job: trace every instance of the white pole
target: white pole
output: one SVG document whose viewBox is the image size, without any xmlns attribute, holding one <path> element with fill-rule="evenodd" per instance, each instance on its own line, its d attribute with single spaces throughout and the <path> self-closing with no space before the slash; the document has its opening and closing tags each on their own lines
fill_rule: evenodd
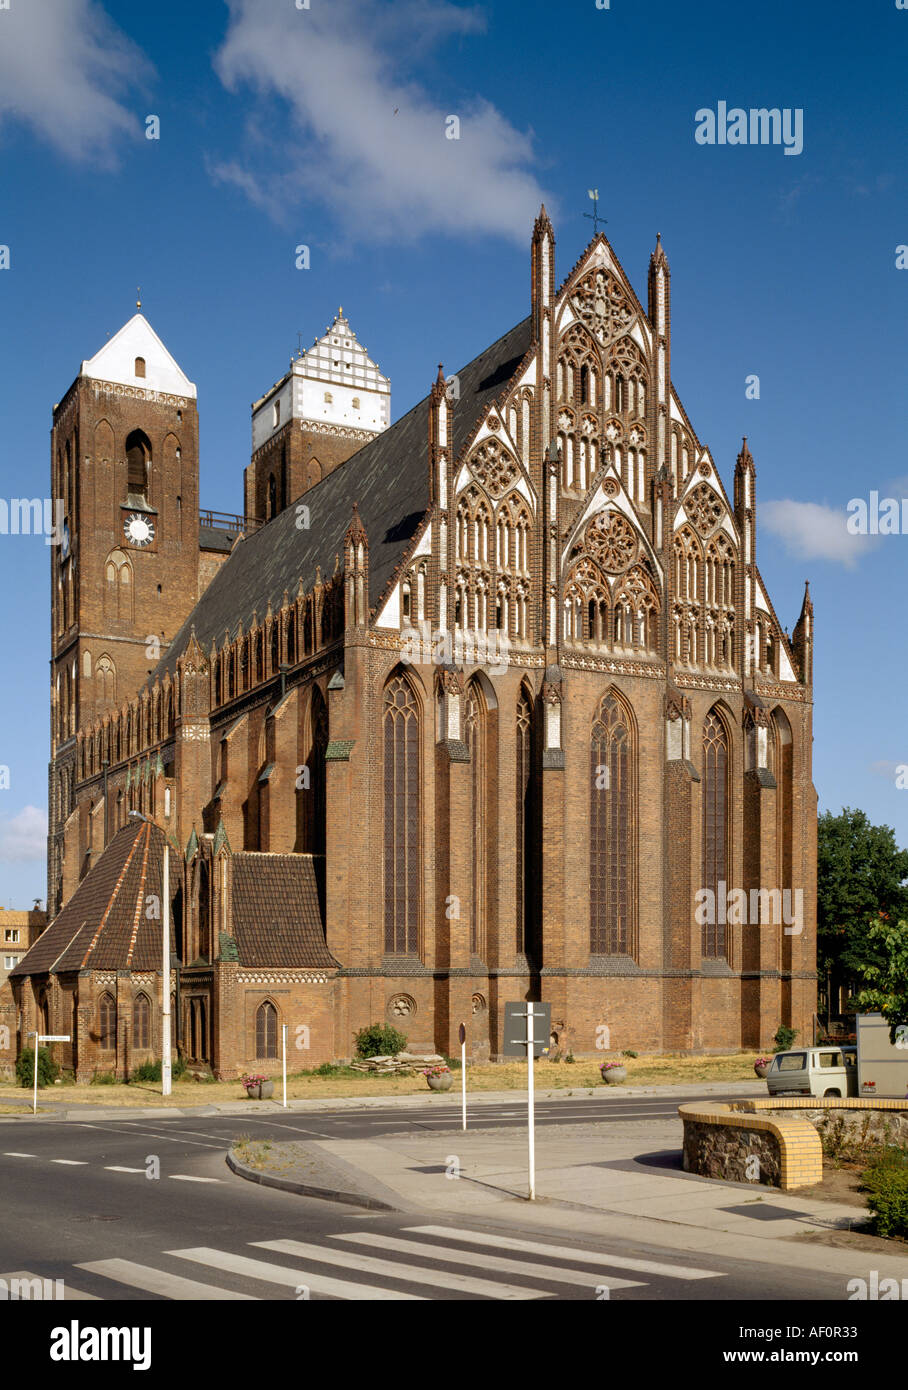
<svg viewBox="0 0 908 1390">
<path fill-rule="evenodd" d="M 33 1104 L 33 1114 L 37 1113 L 38 1064 L 38 1055 L 39 1033 L 36 1029 L 34 1036 L 34 1081 Z"/>
<path fill-rule="evenodd" d="M 162 1095 L 167 1096 L 171 1095 L 172 1072 L 171 1039 L 170 980 L 170 924 L 169 843 L 165 838 L 163 877 L 163 896 L 164 902 L 162 939 L 163 943 L 162 950 Z"/>
<path fill-rule="evenodd" d="M 534 1031 L 533 1004 L 528 1002 L 527 1033 L 528 1081 L 528 1148 L 529 1170 L 529 1201 L 535 1201 L 535 1155 L 534 1116 Z"/>
<path fill-rule="evenodd" d="M 467 1126 L 466 1095 L 466 1043 L 464 1034 L 464 1038 L 461 1044 L 462 1089 L 462 1129 L 466 1132 Z"/>
<path fill-rule="evenodd" d="M 287 1036 L 288 1026 L 286 1023 L 282 1025 L 282 1056 L 283 1060 L 282 1064 L 283 1078 L 283 1107 L 287 1109 Z"/>
</svg>

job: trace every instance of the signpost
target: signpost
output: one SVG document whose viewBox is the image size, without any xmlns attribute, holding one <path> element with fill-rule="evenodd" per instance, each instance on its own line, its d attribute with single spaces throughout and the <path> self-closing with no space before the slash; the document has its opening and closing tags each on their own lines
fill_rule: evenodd
<svg viewBox="0 0 908 1390">
<path fill-rule="evenodd" d="M 515 1001 L 505 1004 L 505 1025 L 502 1051 L 504 1055 L 521 1055 L 526 1052 L 528 1073 L 528 1200 L 535 1201 L 535 1136 L 534 1057 L 548 1053 L 548 1041 L 551 1031 L 551 1004 Z"/>
<path fill-rule="evenodd" d="M 33 1104 L 33 1113 L 37 1114 L 38 1065 L 39 1043 L 44 1042 L 67 1042 L 71 1040 L 70 1035 L 41 1035 L 36 1032 L 27 1034 L 35 1037 L 34 1058 L 34 1081 Z"/>
<path fill-rule="evenodd" d="M 459 1039 L 461 1046 L 462 1090 L 462 1128 L 465 1132 L 467 1128 L 466 1105 L 466 1027 L 462 1022 L 459 1026 Z"/>
<path fill-rule="evenodd" d="M 169 1096 L 172 1092 L 171 1012 L 170 1007 L 171 970 L 170 963 L 170 914 L 171 910 L 169 884 L 170 858 L 170 845 L 165 834 L 163 869 L 163 919 L 162 942 L 162 1096 Z"/>
</svg>

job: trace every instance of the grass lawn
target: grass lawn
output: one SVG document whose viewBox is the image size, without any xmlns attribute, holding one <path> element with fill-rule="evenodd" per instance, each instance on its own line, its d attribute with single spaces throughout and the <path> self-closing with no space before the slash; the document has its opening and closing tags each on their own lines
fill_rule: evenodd
<svg viewBox="0 0 908 1390">
<path fill-rule="evenodd" d="M 197 1105 L 243 1100 L 244 1092 L 239 1080 L 204 1083 L 183 1080 L 173 1082 L 171 1097 L 165 1102 L 157 1082 L 96 1085 L 55 1085 L 41 1090 L 41 1100 L 111 1106 Z M 751 1052 L 719 1056 L 683 1057 L 643 1056 L 626 1060 L 628 1071 L 627 1085 L 674 1084 L 755 1080 Z M 339 1068 L 339 1075 L 325 1076 L 299 1074 L 288 1076 L 288 1099 L 324 1099 L 426 1094 L 427 1088 L 423 1076 L 401 1077 L 358 1073 Z M 572 1064 L 541 1059 L 536 1064 L 536 1086 L 540 1091 L 559 1089 L 584 1090 L 602 1086 L 597 1060 L 580 1060 Z M 474 1092 L 526 1089 L 526 1063 L 521 1061 L 476 1065 L 468 1068 L 468 1089 Z M 23 1096 L 22 1089 L 8 1083 L 0 1085 L 0 1100 Z M 275 1099 L 280 1099 L 281 1081 L 279 1073 L 275 1079 Z"/>
</svg>

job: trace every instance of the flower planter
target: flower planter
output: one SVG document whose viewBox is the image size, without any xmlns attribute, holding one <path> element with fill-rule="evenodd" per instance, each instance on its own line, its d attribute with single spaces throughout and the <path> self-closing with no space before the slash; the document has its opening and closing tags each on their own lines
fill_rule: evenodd
<svg viewBox="0 0 908 1390">
<path fill-rule="evenodd" d="M 446 1091 L 451 1088 L 453 1081 L 453 1076 L 451 1072 L 434 1075 L 428 1074 L 426 1078 L 429 1088 L 436 1091 Z"/>
<path fill-rule="evenodd" d="M 755 1064 L 754 1069 L 756 1076 L 761 1079 L 765 1079 L 768 1073 L 769 1068 L 765 1065 L 761 1066 Z"/>
<path fill-rule="evenodd" d="M 611 1085 L 623 1083 L 627 1077 L 627 1069 L 623 1066 L 616 1066 L 606 1069 L 601 1069 L 601 1073 L 603 1080 L 607 1085 Z"/>
<path fill-rule="evenodd" d="M 273 1096 L 274 1088 L 274 1082 L 269 1080 L 253 1086 L 246 1086 L 247 1097 L 251 1099 L 268 1099 Z"/>
</svg>

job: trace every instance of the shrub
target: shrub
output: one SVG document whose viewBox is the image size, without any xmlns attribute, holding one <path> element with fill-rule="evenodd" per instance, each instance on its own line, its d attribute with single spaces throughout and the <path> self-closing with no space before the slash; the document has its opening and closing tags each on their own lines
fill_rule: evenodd
<svg viewBox="0 0 908 1390">
<path fill-rule="evenodd" d="M 355 1033 L 355 1042 L 358 1056 L 368 1058 L 377 1056 L 394 1055 L 406 1048 L 407 1038 L 390 1025 L 375 1023 Z"/>
<path fill-rule="evenodd" d="M 635 1059 L 638 1057 L 637 1051 L 631 1049 L 627 1049 L 623 1051 L 622 1055 L 628 1058 Z"/>
<path fill-rule="evenodd" d="M 112 1085 L 116 1083 L 116 1075 L 112 1072 L 100 1072 L 94 1074 L 90 1084 L 95 1085 Z"/>
<path fill-rule="evenodd" d="M 862 1173 L 862 1185 L 868 1193 L 867 1204 L 872 1214 L 872 1228 L 875 1235 L 908 1237 L 908 1151 L 888 1146 Z"/>
<path fill-rule="evenodd" d="M 162 1082 L 162 1059 L 151 1061 L 146 1061 L 139 1064 L 130 1075 L 130 1082 Z M 171 1072 L 172 1080 L 179 1080 L 185 1075 L 187 1068 L 185 1060 L 181 1057 L 177 1057 L 172 1060 Z"/>
<path fill-rule="evenodd" d="M 797 1036 L 797 1031 L 788 1025 L 780 1024 L 773 1039 L 775 1053 L 783 1052 L 789 1050 L 792 1046 Z"/>
<path fill-rule="evenodd" d="M 35 1053 L 33 1048 L 24 1048 L 16 1061 L 16 1076 L 19 1086 L 30 1089 L 34 1084 Z M 40 1048 L 38 1054 L 38 1088 L 53 1084 L 60 1072 L 60 1068 L 52 1059 L 48 1049 Z"/>
</svg>

